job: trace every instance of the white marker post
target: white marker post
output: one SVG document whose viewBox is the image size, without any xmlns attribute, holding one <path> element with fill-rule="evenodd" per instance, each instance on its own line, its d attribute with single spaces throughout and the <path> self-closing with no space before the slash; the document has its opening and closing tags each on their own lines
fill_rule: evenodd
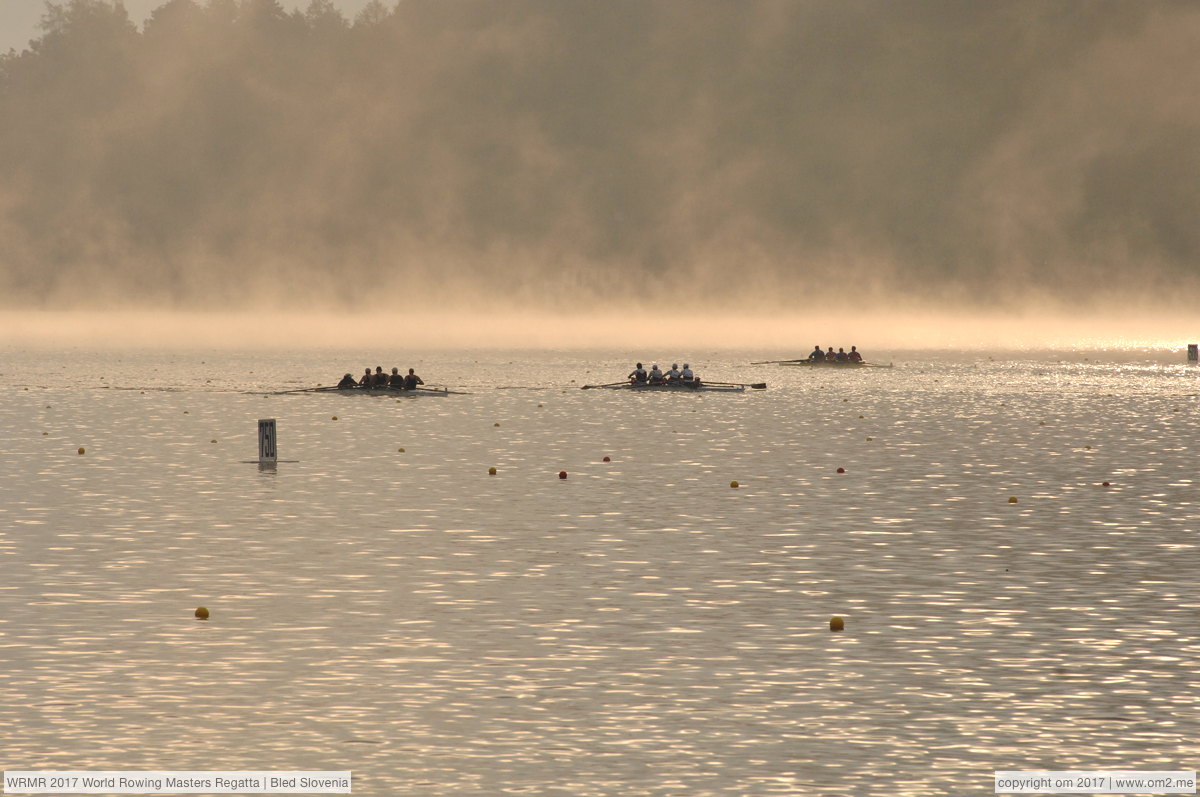
<svg viewBox="0 0 1200 797">
<path fill-rule="evenodd" d="M 259 466 L 276 466 L 277 460 L 276 419 L 259 419 Z"/>
<path fill-rule="evenodd" d="M 1187 358 L 1190 363 L 1196 363 L 1200 362 L 1200 344 L 1196 344 L 1188 344 L 1187 349 Z"/>
</svg>

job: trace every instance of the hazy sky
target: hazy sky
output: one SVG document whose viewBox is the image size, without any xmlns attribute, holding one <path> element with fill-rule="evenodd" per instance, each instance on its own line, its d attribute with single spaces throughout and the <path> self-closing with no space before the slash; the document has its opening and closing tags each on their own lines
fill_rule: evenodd
<svg viewBox="0 0 1200 797">
<path fill-rule="evenodd" d="M 7 52 L 11 49 L 22 50 L 26 48 L 30 40 L 40 36 L 39 23 L 45 8 L 45 0 L 0 0 L 0 52 Z M 140 26 L 153 10 L 166 0 L 124 0 L 124 5 L 134 23 Z M 335 4 L 350 21 L 365 6 L 368 0 L 332 0 Z M 309 0 L 279 0 L 288 10 L 307 7 Z"/>
</svg>

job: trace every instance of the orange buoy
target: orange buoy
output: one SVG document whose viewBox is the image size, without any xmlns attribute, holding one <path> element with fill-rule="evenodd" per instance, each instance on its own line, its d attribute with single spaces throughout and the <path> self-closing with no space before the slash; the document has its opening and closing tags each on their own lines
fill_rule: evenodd
<svg viewBox="0 0 1200 797">
<path fill-rule="evenodd" d="M 603 462 L 610 462 L 611 460 L 609 456 L 605 456 L 604 458 L 603 456 Z"/>
<path fill-rule="evenodd" d="M 845 471 L 844 467 L 838 467 L 836 471 L 837 473 L 841 474 L 845 473 Z"/>
<path fill-rule="evenodd" d="M 497 474 L 497 469 L 494 467 L 490 467 L 488 470 L 489 475 L 493 475 L 493 476 Z"/>
<path fill-rule="evenodd" d="M 203 620 L 207 620 L 209 617 L 209 610 L 205 607 L 201 606 L 195 610 L 194 615 L 197 619 Z"/>
<path fill-rule="evenodd" d="M 559 479 L 563 480 L 567 479 L 568 475 L 566 471 L 560 471 L 558 475 Z"/>
</svg>

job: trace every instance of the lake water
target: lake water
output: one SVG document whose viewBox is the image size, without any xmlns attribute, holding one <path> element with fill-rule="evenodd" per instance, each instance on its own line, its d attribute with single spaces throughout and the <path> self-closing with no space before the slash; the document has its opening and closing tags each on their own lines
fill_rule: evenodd
<svg viewBox="0 0 1200 797">
<path fill-rule="evenodd" d="M 718 350 L 685 355 L 704 378 L 769 384 L 740 394 L 636 395 L 578 387 L 617 380 L 645 353 L 618 351 L 448 351 L 398 363 L 353 351 L 158 353 L 8 348 L 0 365 L 0 711 L 5 769 L 353 770 L 355 795 L 991 795 L 993 770 L 1196 769 L 1200 730 L 1200 520 L 1196 470 L 1199 374 L 1178 352 L 868 352 L 894 369 L 817 370 L 748 363 L 795 353 Z M 414 399 L 252 392 L 307 387 L 374 365 L 405 367 L 466 394 Z M 257 467 L 257 419 L 277 418 L 280 463 L 273 471 Z"/>
</svg>

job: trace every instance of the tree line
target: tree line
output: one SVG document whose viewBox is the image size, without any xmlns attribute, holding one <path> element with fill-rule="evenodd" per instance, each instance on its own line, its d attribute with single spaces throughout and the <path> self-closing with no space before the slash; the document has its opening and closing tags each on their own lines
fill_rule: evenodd
<svg viewBox="0 0 1200 797">
<path fill-rule="evenodd" d="M 1123 41 L 1136 59 L 1162 53 L 1163 43 L 1198 15 L 1180 4 L 981 4 L 959 0 L 919 0 L 915 3 L 637 0 L 375 0 L 349 20 L 328 0 L 289 13 L 275 0 L 167 0 L 137 27 L 118 0 L 48 1 L 40 36 L 25 50 L 0 56 L 0 284 L 8 303 L 76 303 L 93 299 L 225 305 L 268 293 L 280 301 L 334 301 L 352 306 L 382 289 L 447 300 L 465 292 L 517 302 L 674 296 L 690 300 L 776 297 L 782 304 L 830 280 L 919 294 L 933 284 L 976 297 L 1010 280 L 1037 277 L 1058 290 L 1089 291 L 1134 258 L 1169 279 L 1192 274 L 1200 237 L 1187 209 L 1200 199 L 1194 116 L 1168 97 L 1146 114 L 1133 147 L 1120 92 L 1104 100 L 1103 48 Z M 1067 84 L 1097 92 L 1072 121 L 1050 113 Z M 1085 156 L 1072 151 L 1073 123 L 1106 129 Z M 1050 217 L 1033 217 L 1028 200 L 1036 192 Z M 1187 64 L 1179 91 L 1186 93 L 1197 68 Z M 1080 273 L 1075 255 L 1086 250 L 1091 272 Z"/>
</svg>

